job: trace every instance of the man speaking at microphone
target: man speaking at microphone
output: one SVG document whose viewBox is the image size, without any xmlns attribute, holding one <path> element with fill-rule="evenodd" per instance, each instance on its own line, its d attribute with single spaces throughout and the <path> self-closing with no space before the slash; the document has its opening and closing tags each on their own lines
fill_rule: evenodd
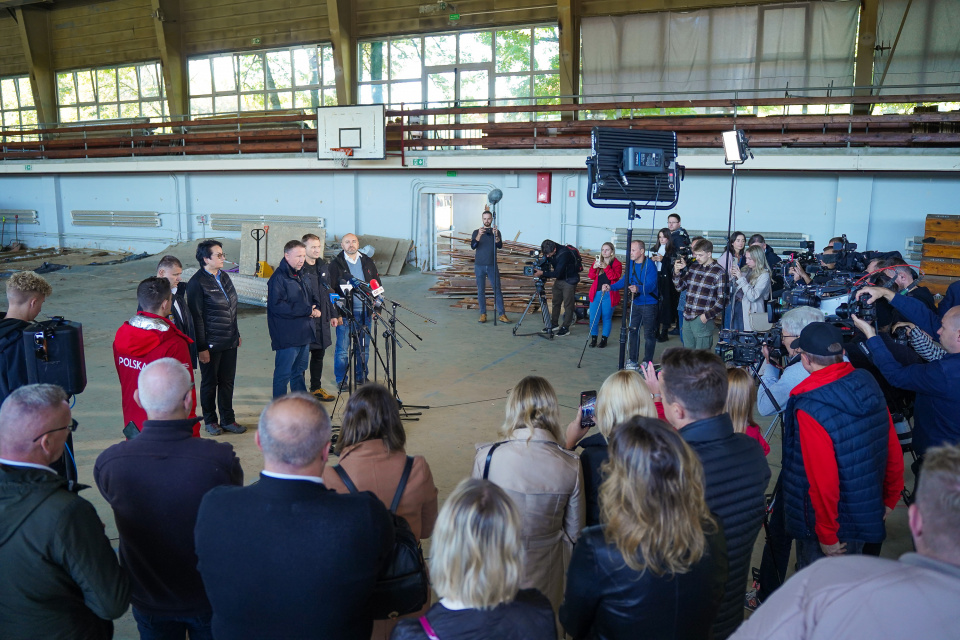
<svg viewBox="0 0 960 640">
<path fill-rule="evenodd" d="M 351 278 L 366 284 L 375 281 L 379 282 L 380 276 L 377 268 L 373 260 L 359 252 L 359 240 L 356 235 L 348 233 L 341 238 L 342 251 L 330 262 L 329 274 L 330 284 L 334 291 L 341 292 L 341 282 L 349 282 Z M 337 341 L 334 362 L 334 371 L 337 384 L 339 389 L 346 387 L 345 378 L 348 366 L 350 331 L 349 322 L 336 327 Z M 355 381 L 360 384 L 366 381 L 366 376 L 369 352 L 368 339 L 365 332 L 361 336 L 361 346 L 360 353 L 356 354 L 354 373 Z M 362 293 L 356 292 L 353 296 L 352 312 L 354 317 L 354 322 L 361 322 L 369 331 L 371 324 L 371 314 L 364 305 Z M 373 285 L 372 289 L 380 288 Z"/>
</svg>

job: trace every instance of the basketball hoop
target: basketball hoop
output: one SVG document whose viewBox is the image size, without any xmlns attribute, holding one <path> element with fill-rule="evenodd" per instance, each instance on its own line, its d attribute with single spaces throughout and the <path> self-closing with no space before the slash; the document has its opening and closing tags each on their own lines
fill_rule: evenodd
<svg viewBox="0 0 960 640">
<path fill-rule="evenodd" d="M 338 163 L 341 168 L 347 168 L 349 159 L 353 154 L 353 148 L 347 147 L 334 147 L 329 149 L 333 156 L 334 163 Z"/>
</svg>

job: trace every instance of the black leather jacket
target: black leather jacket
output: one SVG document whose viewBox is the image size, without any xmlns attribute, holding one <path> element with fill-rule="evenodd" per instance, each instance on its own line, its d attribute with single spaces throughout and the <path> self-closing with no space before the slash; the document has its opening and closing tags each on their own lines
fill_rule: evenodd
<svg viewBox="0 0 960 640">
<path fill-rule="evenodd" d="M 187 301 L 193 320 L 198 353 L 209 350 L 216 352 L 239 347 L 240 335 L 237 320 L 237 295 L 229 275 L 223 269 L 219 272 L 222 291 L 213 275 L 201 268 L 192 276 L 187 284 Z"/>
<path fill-rule="evenodd" d="M 727 558 L 724 538 L 721 532 L 708 535 L 706 554 L 685 574 L 658 576 L 649 571 L 638 573 L 626 565 L 619 550 L 604 539 L 603 525 L 585 528 L 575 546 L 568 573 L 564 601 L 560 609 L 559 618 L 566 632 L 575 638 L 631 640 L 640 637 L 651 639 L 693 639 L 710 637 L 711 627 L 718 610 L 727 576 Z"/>
</svg>

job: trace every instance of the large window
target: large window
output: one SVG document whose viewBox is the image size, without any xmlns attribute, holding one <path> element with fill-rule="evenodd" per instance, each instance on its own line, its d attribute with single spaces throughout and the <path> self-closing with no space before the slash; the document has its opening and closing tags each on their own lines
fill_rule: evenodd
<svg viewBox="0 0 960 640">
<path fill-rule="evenodd" d="M 415 108 L 425 104 L 431 107 L 549 104 L 559 103 L 559 40 L 557 26 L 538 26 L 524 28 L 390 38 L 359 43 L 359 100 L 361 104 L 384 103 L 397 109 L 401 103 Z M 499 114 L 497 120 L 527 119 L 527 114 Z"/>
<path fill-rule="evenodd" d="M 331 45 L 312 45 L 304 47 L 296 47 L 266 51 L 222 54 L 189 59 L 190 93 L 190 115 L 204 115 L 298 108 L 312 108 L 336 105 L 337 101 L 332 50 Z"/>
<path fill-rule="evenodd" d="M 57 87 L 60 123 L 96 120 L 139 118 L 143 117 L 160 121 L 167 113 L 161 66 L 158 61 L 105 68 L 76 70 L 57 73 Z"/>
<path fill-rule="evenodd" d="M 28 76 L 0 78 L 0 128 L 11 131 L 36 128 L 37 122 L 37 115 L 30 81 Z"/>
</svg>

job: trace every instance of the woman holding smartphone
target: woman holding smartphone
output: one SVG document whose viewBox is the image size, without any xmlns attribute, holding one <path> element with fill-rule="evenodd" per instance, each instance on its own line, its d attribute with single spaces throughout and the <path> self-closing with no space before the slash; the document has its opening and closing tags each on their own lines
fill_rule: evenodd
<svg viewBox="0 0 960 640">
<path fill-rule="evenodd" d="M 590 305 L 589 309 L 590 327 L 590 347 L 598 347 L 597 338 L 598 325 L 602 324 L 602 337 L 599 344 L 599 348 L 606 347 L 612 324 L 613 311 L 620 302 L 620 293 L 615 291 L 602 291 L 603 285 L 609 285 L 619 280 L 622 273 L 622 264 L 615 256 L 615 246 L 611 243 L 607 242 L 602 245 L 601 252 L 589 270 L 589 277 L 593 280 L 589 293 Z"/>
</svg>

